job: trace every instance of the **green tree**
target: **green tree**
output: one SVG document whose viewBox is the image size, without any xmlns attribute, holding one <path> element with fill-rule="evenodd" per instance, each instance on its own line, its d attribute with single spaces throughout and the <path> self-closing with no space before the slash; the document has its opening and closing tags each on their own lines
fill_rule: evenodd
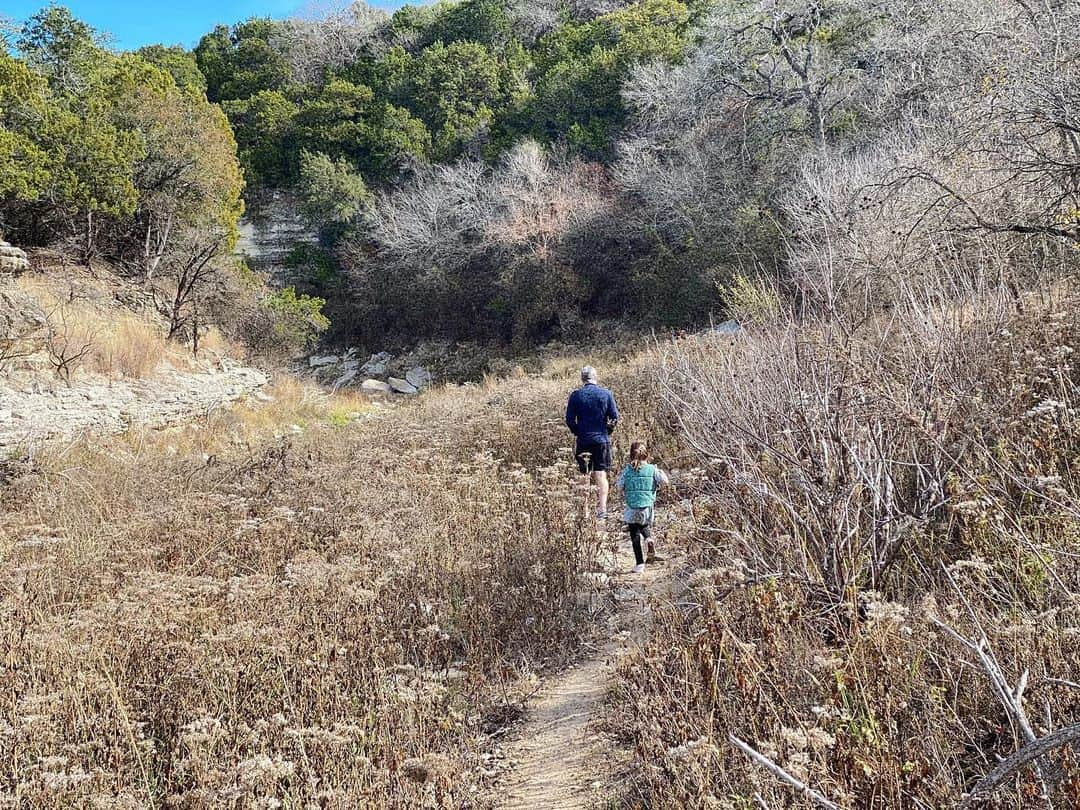
<svg viewBox="0 0 1080 810">
<path fill-rule="evenodd" d="M 322 153 L 303 151 L 300 156 L 300 172 L 299 185 L 304 215 L 317 227 L 344 225 L 356 218 L 370 203 L 371 195 L 363 179 L 346 160 L 334 160 Z"/>
<path fill-rule="evenodd" d="M 277 90 L 263 90 L 246 99 L 227 101 L 222 105 L 234 130 L 239 149 L 239 158 L 249 185 L 282 186 L 295 179 L 297 168 L 295 150 L 295 121 L 298 111 L 298 106 Z"/>
<path fill-rule="evenodd" d="M 242 183 L 235 142 L 225 116 L 217 106 L 209 103 L 202 94 L 194 95 L 179 88 L 170 74 L 133 53 L 118 58 L 110 82 L 115 100 L 116 121 L 123 129 L 137 132 L 146 151 L 135 164 L 134 179 L 139 201 L 131 227 L 133 241 L 140 246 L 140 262 L 147 278 L 151 277 L 164 257 L 172 251 L 176 242 L 191 237 L 192 232 L 223 235 L 225 247 L 231 247 L 242 208 L 240 197 Z"/>
<path fill-rule="evenodd" d="M 511 31 L 507 0 L 462 0 L 458 3 L 445 0 L 433 4 L 420 6 L 405 5 L 392 16 L 391 27 L 398 41 L 405 40 L 416 51 L 422 50 L 436 43 L 473 42 L 491 46 L 502 45 L 510 39 Z"/>
<path fill-rule="evenodd" d="M 207 81 L 199 69 L 194 53 L 180 46 L 165 46 L 156 44 L 140 48 L 136 53 L 145 60 L 169 73 L 177 86 L 183 90 L 197 94 L 205 94 L 207 89 Z"/>
<path fill-rule="evenodd" d="M 433 134 L 433 156 L 439 160 L 449 160 L 460 154 L 465 144 L 490 126 L 504 96 L 502 85 L 503 74 L 499 62 L 487 48 L 474 42 L 454 42 L 448 45 L 438 42 L 410 61 L 405 71 L 405 80 L 399 91 L 400 101 L 408 105 L 411 111 L 423 120 Z"/>
<path fill-rule="evenodd" d="M 289 67 L 282 53 L 272 44 L 272 40 L 281 30 L 281 23 L 268 19 L 254 18 L 229 28 L 220 25 L 201 39 L 194 51 L 196 62 L 206 81 L 208 98 L 212 101 L 246 99 L 262 91 L 283 89 L 289 81 Z"/>
<path fill-rule="evenodd" d="M 579 151 L 595 157 L 608 157 L 615 136 L 625 123 L 626 111 L 621 98 L 622 85 L 634 65 L 655 60 L 674 62 L 683 58 L 690 33 L 691 12 L 687 5 L 679 0 L 645 0 L 587 22 L 572 22 L 561 27 L 541 39 L 536 51 L 535 97 L 525 115 L 528 129 L 543 140 L 551 141 L 564 138 Z"/>
<path fill-rule="evenodd" d="M 414 118 L 405 110 L 378 98 L 372 88 L 339 79 L 331 81 L 312 98 L 302 103 L 296 117 L 297 141 L 302 148 L 347 160 L 360 170 L 364 177 L 374 183 L 384 183 L 396 177 L 406 162 L 426 156 L 430 148 L 430 135 L 422 122 Z"/>
<path fill-rule="evenodd" d="M 36 200 L 43 194 L 50 180 L 50 157 L 35 140 L 35 131 L 48 114 L 47 104 L 48 88 L 44 80 L 32 73 L 23 63 L 0 51 L 0 226 L 14 203 Z"/>
<path fill-rule="evenodd" d="M 54 90 L 64 93 L 78 91 L 86 84 L 88 74 L 92 73 L 103 49 L 104 39 L 89 25 L 75 18 L 67 8 L 60 6 L 49 6 L 29 18 L 16 39 L 16 48 L 32 69 L 46 77 Z"/>
</svg>

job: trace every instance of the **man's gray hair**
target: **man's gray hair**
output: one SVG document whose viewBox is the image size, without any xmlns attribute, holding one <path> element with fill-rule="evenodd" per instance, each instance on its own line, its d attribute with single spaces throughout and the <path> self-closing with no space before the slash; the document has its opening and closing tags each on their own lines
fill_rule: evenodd
<svg viewBox="0 0 1080 810">
<path fill-rule="evenodd" d="M 597 374 L 595 369 L 591 365 L 586 365 L 581 370 L 581 379 L 583 383 L 590 383 L 588 382 L 597 383 Z"/>
</svg>

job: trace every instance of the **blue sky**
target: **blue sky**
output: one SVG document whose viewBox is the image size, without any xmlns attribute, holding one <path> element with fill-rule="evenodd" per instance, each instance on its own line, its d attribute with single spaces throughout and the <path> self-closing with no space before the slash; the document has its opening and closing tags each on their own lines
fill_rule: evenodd
<svg viewBox="0 0 1080 810">
<path fill-rule="evenodd" d="M 67 6 L 79 19 L 113 35 L 115 48 L 132 49 L 151 43 L 176 44 L 192 47 L 202 35 L 218 24 L 231 24 L 254 16 L 285 17 L 308 5 L 304 0 L 67 0 L 56 4 Z M 0 13 L 20 22 L 50 4 L 43 0 L 0 0 Z M 377 0 L 373 5 L 392 10 L 405 3 L 394 0 Z"/>
</svg>

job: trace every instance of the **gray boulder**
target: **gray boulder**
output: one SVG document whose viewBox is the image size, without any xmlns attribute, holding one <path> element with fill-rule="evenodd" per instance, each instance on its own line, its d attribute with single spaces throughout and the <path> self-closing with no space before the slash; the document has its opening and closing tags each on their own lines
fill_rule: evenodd
<svg viewBox="0 0 1080 810">
<path fill-rule="evenodd" d="M 732 319 L 724 322 L 713 327 L 713 331 L 724 336 L 736 336 L 740 334 L 744 331 L 742 326 L 736 320 Z"/>
<path fill-rule="evenodd" d="M 416 388 L 421 390 L 430 386 L 433 379 L 432 374 L 426 369 L 422 367 L 415 367 L 408 371 L 405 378 L 408 383 Z"/>
<path fill-rule="evenodd" d="M 394 392 L 406 395 L 414 395 L 419 393 L 418 389 L 406 380 L 398 378 L 390 377 L 387 382 Z"/>
<path fill-rule="evenodd" d="M 340 359 L 336 356 L 313 356 L 309 358 L 309 366 L 312 368 L 319 368 L 337 364 Z"/>
</svg>

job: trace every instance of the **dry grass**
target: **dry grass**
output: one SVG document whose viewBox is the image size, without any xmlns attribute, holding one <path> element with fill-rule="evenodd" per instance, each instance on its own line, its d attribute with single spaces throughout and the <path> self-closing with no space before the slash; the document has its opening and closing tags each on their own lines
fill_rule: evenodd
<svg viewBox="0 0 1080 810">
<path fill-rule="evenodd" d="M 145 379 L 151 376 L 167 355 L 167 341 L 159 325 L 153 324 L 133 315 L 123 314 L 100 326 L 93 350 L 90 364 L 94 371 L 110 377 L 121 376 L 137 379 Z"/>
<path fill-rule="evenodd" d="M 281 381 L 263 407 L 215 412 L 199 425 L 60 449 L 0 491 L 4 590 L 0 618 L 6 653 L 0 702 L 0 805 L 42 807 L 484 807 L 483 789 L 491 774 L 485 755 L 523 676 L 572 654 L 591 609 L 579 597 L 581 572 L 598 554 L 584 487 L 570 468 L 559 418 L 571 381 L 560 377 L 444 390 L 365 421 L 363 401 L 319 396 L 296 384 Z"/>
<path fill-rule="evenodd" d="M 187 359 L 169 346 L 161 323 L 106 301 L 100 289 L 92 288 L 100 299 L 87 298 L 85 289 L 70 285 L 66 287 L 56 279 L 36 276 L 26 276 L 18 280 L 20 288 L 35 298 L 46 316 L 47 322 L 43 347 L 58 374 L 66 380 L 84 371 L 109 377 L 150 378 L 165 360 L 182 366 Z"/>
<path fill-rule="evenodd" d="M 697 561 L 678 609 L 666 608 L 647 647 L 623 663 L 610 727 L 638 753 L 631 807 L 807 807 L 794 792 L 728 744 L 732 733 L 845 808 L 950 807 L 1001 759 L 1026 744 L 1025 719 L 1037 737 L 1080 720 L 1080 691 L 1072 683 L 1080 665 L 1078 531 L 1080 488 L 1080 371 L 1074 359 L 1080 350 L 1079 293 L 1061 285 L 1024 298 L 1022 313 L 1009 295 L 984 295 L 960 305 L 907 307 L 862 323 L 776 321 L 735 342 L 696 337 L 668 350 L 660 377 L 665 396 L 700 464 Z M 1044 767 L 1045 789 L 1059 808 L 1080 804 L 1080 773 L 1075 754 L 1063 749 Z M 1047 807 L 1036 772 L 1029 767 L 1005 783 L 991 806 L 1023 808 Z M 987 667 L 937 623 L 973 639 L 984 636 L 1015 699 L 998 699 Z"/>
</svg>

